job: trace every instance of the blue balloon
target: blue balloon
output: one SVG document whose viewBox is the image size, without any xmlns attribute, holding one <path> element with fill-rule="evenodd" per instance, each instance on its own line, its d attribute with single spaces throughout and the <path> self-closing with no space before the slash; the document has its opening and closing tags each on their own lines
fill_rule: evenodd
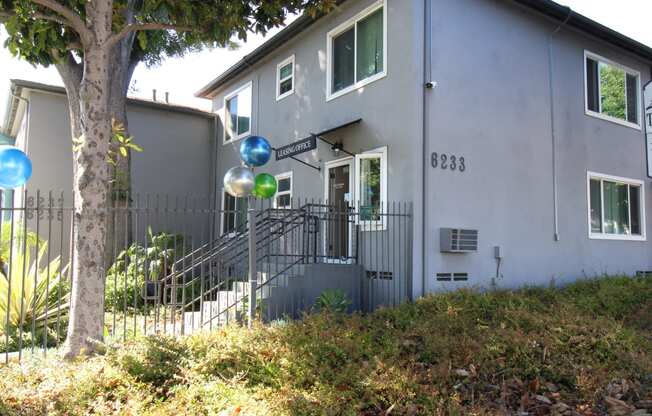
<svg viewBox="0 0 652 416">
<path fill-rule="evenodd" d="M 31 176 L 32 172 L 32 164 L 26 154 L 17 148 L 8 146 L 0 149 L 0 188 L 9 189 L 17 188 L 25 184 Z"/>
<path fill-rule="evenodd" d="M 240 147 L 240 155 L 245 164 L 251 167 L 257 167 L 265 165 L 270 160 L 272 152 L 272 148 L 267 139 L 259 136 L 251 136 L 243 140 Z"/>
</svg>

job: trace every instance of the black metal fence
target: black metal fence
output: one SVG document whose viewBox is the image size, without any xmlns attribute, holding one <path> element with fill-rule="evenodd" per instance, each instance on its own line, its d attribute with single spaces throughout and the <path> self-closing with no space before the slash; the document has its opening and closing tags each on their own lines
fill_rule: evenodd
<svg viewBox="0 0 652 416">
<path fill-rule="evenodd" d="M 303 312 L 318 308 L 371 311 L 380 306 L 394 306 L 410 298 L 412 257 L 412 208 L 410 203 L 382 203 L 374 207 L 336 206 L 316 200 L 293 199 L 281 210 L 269 202 L 234 200 L 217 202 L 209 198 L 150 195 L 123 195 L 113 200 L 105 215 L 110 224 L 105 251 L 104 339 L 108 343 L 118 343 L 133 337 L 159 333 L 182 335 L 223 325 L 250 321 L 253 316 L 268 322 L 300 317 Z M 60 192 L 11 193 L 3 192 L 0 248 L 0 350 L 5 362 L 19 360 L 26 354 L 45 354 L 62 343 L 66 337 L 71 285 L 72 233 L 75 222 L 71 202 Z"/>
</svg>

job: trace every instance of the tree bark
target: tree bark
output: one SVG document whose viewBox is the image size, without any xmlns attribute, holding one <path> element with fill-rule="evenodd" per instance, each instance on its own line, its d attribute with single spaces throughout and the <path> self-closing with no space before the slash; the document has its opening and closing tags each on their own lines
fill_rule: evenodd
<svg viewBox="0 0 652 416">
<path fill-rule="evenodd" d="M 109 193 L 110 197 L 110 206 L 115 210 L 107 219 L 107 234 L 106 239 L 107 249 L 104 256 L 104 262 L 107 268 L 111 266 L 118 254 L 132 242 L 132 229 L 131 212 L 129 211 L 131 194 L 131 151 L 128 150 L 126 157 L 119 155 L 117 146 L 113 145 L 112 151 L 117 155 L 116 163 L 113 167 L 112 180 Z M 131 64 L 129 58 L 133 43 L 133 36 L 129 36 L 114 47 L 112 53 L 113 70 L 111 74 L 110 83 L 109 111 L 112 118 L 124 126 L 126 136 L 129 132 L 127 110 L 127 92 L 136 64 Z"/>
<path fill-rule="evenodd" d="M 76 357 L 81 353 L 94 351 L 103 338 L 103 321 L 105 274 L 103 262 L 105 248 L 107 208 L 110 174 L 109 167 L 106 160 L 111 134 L 109 107 L 109 95 L 111 59 L 105 43 L 111 33 L 112 0 L 96 0 L 86 4 L 87 23 L 94 39 L 84 45 L 83 66 L 84 70 L 79 89 L 79 132 L 83 143 L 74 155 L 73 190 L 74 200 L 71 309 L 66 342 L 63 353 L 66 358 Z"/>
</svg>

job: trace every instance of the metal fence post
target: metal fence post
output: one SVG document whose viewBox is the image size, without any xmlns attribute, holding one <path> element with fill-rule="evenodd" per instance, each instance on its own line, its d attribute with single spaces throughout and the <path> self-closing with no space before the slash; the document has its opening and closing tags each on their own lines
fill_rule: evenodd
<svg viewBox="0 0 652 416">
<path fill-rule="evenodd" d="M 251 328 L 254 320 L 256 308 L 257 275 L 256 268 L 256 221 L 255 210 L 253 206 L 255 202 L 254 198 L 250 197 L 248 207 L 248 221 L 249 229 L 248 240 L 249 262 L 249 268 L 248 272 L 249 282 L 249 292 L 248 315 L 248 327 Z"/>
</svg>

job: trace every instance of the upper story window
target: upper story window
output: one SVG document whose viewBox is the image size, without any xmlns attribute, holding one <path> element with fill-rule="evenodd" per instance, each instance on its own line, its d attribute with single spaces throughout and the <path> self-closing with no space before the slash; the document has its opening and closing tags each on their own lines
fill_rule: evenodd
<svg viewBox="0 0 652 416">
<path fill-rule="evenodd" d="M 602 239 L 635 240 L 645 240 L 644 186 L 642 181 L 588 172 L 589 219 L 589 238 Z"/>
<path fill-rule="evenodd" d="M 640 73 L 609 60 L 589 52 L 585 52 L 586 110 L 587 114 L 631 127 L 640 129 Z"/>
<path fill-rule="evenodd" d="M 252 103 L 252 83 L 250 82 L 235 91 L 227 95 L 224 100 L 225 114 L 225 125 L 224 143 L 240 139 L 251 135 Z"/>
<path fill-rule="evenodd" d="M 328 61 L 327 86 L 327 99 L 329 100 L 361 87 L 386 75 L 386 35 L 387 23 L 384 0 L 376 3 L 348 21 L 328 33 L 327 38 Z"/>
<path fill-rule="evenodd" d="M 282 99 L 294 93 L 294 74 L 295 60 L 294 55 L 277 65 L 277 71 L 276 85 L 277 89 L 277 101 Z"/>
</svg>

